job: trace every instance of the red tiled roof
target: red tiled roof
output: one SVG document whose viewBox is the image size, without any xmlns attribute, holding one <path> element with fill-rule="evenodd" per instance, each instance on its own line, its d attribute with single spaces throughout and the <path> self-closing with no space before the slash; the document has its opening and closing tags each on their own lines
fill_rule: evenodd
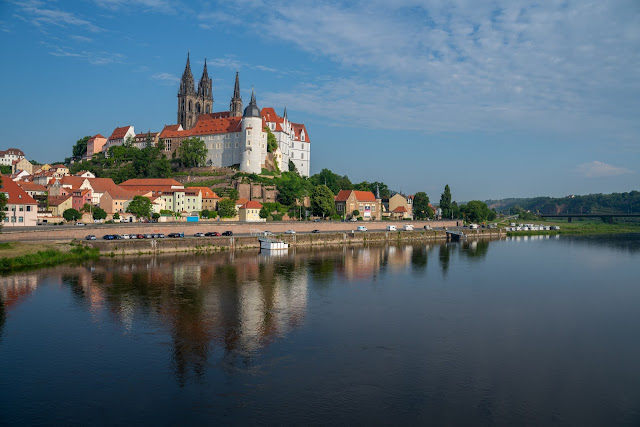
<svg viewBox="0 0 640 427">
<path fill-rule="evenodd" d="M 96 135 L 95 135 L 88 140 L 91 141 L 96 139 L 99 138 L 105 139 L 107 138 L 101 135 L 102 134 L 98 134 Z"/>
<path fill-rule="evenodd" d="M 335 198 L 336 201 L 346 201 L 350 196 L 352 192 L 354 193 L 357 201 L 362 202 L 376 202 L 375 196 L 372 192 L 368 191 L 345 190 L 341 190 Z"/>
<path fill-rule="evenodd" d="M 236 201 L 236 205 L 242 205 L 246 204 L 249 200 L 250 199 L 244 198 L 240 198 Z"/>
<path fill-rule="evenodd" d="M 190 128 L 190 136 L 197 135 L 203 135 L 227 133 L 235 132 L 239 132 L 243 129 L 241 123 L 242 117 L 212 118 L 205 114 L 200 116 L 191 130 Z"/>
<path fill-rule="evenodd" d="M 67 200 L 72 197 L 69 193 L 68 195 L 53 196 L 49 196 L 48 199 L 48 204 L 51 206 L 58 206 Z"/>
<path fill-rule="evenodd" d="M 131 126 L 125 126 L 123 127 L 119 127 L 115 129 L 109 138 L 109 140 L 123 139 Z"/>
<path fill-rule="evenodd" d="M 152 137 L 154 137 L 159 134 L 157 133 L 159 132 L 142 132 L 144 133 L 136 134 L 135 137 L 140 138 L 146 138 L 147 136 L 148 135 Z"/>
<path fill-rule="evenodd" d="M 398 207 L 391 212 L 398 213 L 404 213 L 408 212 L 406 208 L 404 206 L 400 206 Z"/>
<path fill-rule="evenodd" d="M 160 178 L 158 179 L 130 179 L 120 184 L 120 187 L 134 186 L 141 187 L 154 187 L 169 186 L 167 187 L 175 186 L 184 187 L 184 185 L 173 179 L 165 178 L 167 179 Z"/>
<path fill-rule="evenodd" d="M 190 189 L 197 190 L 201 191 L 203 200 L 204 199 L 212 199 L 220 198 L 217 194 L 207 187 L 189 187 Z"/>
<path fill-rule="evenodd" d="M 304 131 L 305 137 L 303 142 L 310 143 L 310 140 L 309 135 L 304 124 L 299 124 L 291 122 L 292 127 L 294 132 L 294 139 L 297 141 L 301 141 L 301 134 L 304 129 Z"/>
<path fill-rule="evenodd" d="M 42 185 L 31 182 L 25 181 L 19 181 L 18 184 L 23 190 L 28 191 L 47 191 L 47 189 Z"/>
<path fill-rule="evenodd" d="M 84 182 L 87 178 L 74 176 L 64 176 L 59 179 L 61 185 L 65 186 L 66 185 L 71 186 L 72 189 L 76 189 L 80 187 Z M 51 173 L 47 172 L 46 174 L 47 176 Z"/>
<path fill-rule="evenodd" d="M 117 186 L 111 178 L 83 178 L 87 179 L 91 187 L 95 193 L 103 193 L 109 189 Z"/>
<path fill-rule="evenodd" d="M 2 182 L 0 185 L 0 192 L 7 193 L 8 204 L 36 204 L 38 203 L 15 182 L 7 175 L 2 175 Z"/>
<path fill-rule="evenodd" d="M 262 204 L 256 201 L 251 200 L 247 202 L 239 208 L 243 209 L 260 209 L 264 206 Z"/>
</svg>

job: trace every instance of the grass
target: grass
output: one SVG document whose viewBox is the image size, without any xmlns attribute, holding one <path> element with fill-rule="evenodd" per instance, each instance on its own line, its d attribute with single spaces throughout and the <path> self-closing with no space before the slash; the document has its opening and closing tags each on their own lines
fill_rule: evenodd
<svg viewBox="0 0 640 427">
<path fill-rule="evenodd" d="M 72 261 L 80 261 L 90 259 L 97 259 L 99 256 L 99 250 L 81 244 L 63 245 L 46 244 L 30 245 L 22 243 L 2 243 L 0 246 L 0 271 L 5 272 L 32 267 L 49 266 Z"/>
<path fill-rule="evenodd" d="M 570 223 L 567 221 L 554 221 L 536 220 L 538 221 L 529 220 L 525 221 L 524 220 L 507 220 L 506 227 L 510 222 L 521 223 L 530 223 L 544 225 L 555 225 L 560 226 L 560 230 L 552 231 L 524 231 L 508 232 L 507 236 L 540 235 L 556 235 L 554 234 L 571 235 L 606 234 L 636 233 L 640 232 L 640 223 L 624 222 L 609 224 L 604 223 L 600 220 L 574 221 Z"/>
</svg>

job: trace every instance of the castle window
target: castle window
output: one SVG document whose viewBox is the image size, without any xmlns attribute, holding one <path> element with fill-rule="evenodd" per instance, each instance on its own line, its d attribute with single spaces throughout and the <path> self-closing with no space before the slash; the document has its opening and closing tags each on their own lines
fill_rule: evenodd
<svg viewBox="0 0 640 427">
<path fill-rule="evenodd" d="M 217 143 L 216 146 L 217 149 L 221 149 L 221 143 Z"/>
<path fill-rule="evenodd" d="M 236 140 L 235 147 L 236 148 L 240 147 L 239 146 L 239 144 Z"/>
<path fill-rule="evenodd" d="M 301 159 L 304 159 L 304 153 L 301 153 Z"/>
</svg>

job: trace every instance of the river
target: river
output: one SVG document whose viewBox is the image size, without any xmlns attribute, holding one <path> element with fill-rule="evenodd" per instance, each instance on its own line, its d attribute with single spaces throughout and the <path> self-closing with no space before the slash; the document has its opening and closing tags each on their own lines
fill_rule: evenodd
<svg viewBox="0 0 640 427">
<path fill-rule="evenodd" d="M 246 251 L 199 255 L 133 256 L 17 273 L 0 277 L 0 424 L 112 425 L 140 423 L 162 425 L 206 424 L 543 425 L 640 425 L 640 234 L 614 236 L 534 237 L 480 242 L 292 249 L 282 256 Z"/>
</svg>

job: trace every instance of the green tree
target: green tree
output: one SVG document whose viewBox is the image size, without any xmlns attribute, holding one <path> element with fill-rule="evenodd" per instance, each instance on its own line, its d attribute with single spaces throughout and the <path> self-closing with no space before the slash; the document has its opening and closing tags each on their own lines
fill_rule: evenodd
<svg viewBox="0 0 640 427">
<path fill-rule="evenodd" d="M 178 156 L 182 165 L 187 168 L 196 167 L 201 164 L 204 164 L 207 153 L 207 149 L 204 141 L 196 137 L 184 139 L 178 149 Z"/>
<path fill-rule="evenodd" d="M 148 131 L 145 141 L 145 148 L 151 148 L 153 145 L 153 139 L 150 133 L 150 131 Z"/>
<path fill-rule="evenodd" d="M 82 157 L 87 151 L 87 143 L 91 136 L 85 136 L 77 141 L 75 145 L 73 146 L 72 151 L 72 156 L 75 157 Z"/>
<path fill-rule="evenodd" d="M 340 190 L 350 190 L 354 188 L 354 187 L 347 175 L 341 176 L 332 172 L 330 169 L 323 168 L 320 173 L 316 174 L 309 178 L 310 182 L 315 186 L 322 185 L 326 185 L 332 191 L 334 195 L 337 195 Z"/>
<path fill-rule="evenodd" d="M 301 177 L 295 172 L 283 172 L 281 177 L 276 180 L 276 187 L 278 191 L 278 201 L 284 205 L 289 206 L 294 205 L 299 200 L 309 193 L 309 185 L 305 178 Z"/>
<path fill-rule="evenodd" d="M 263 206 L 260 211 L 259 214 L 260 218 L 264 218 L 265 219 L 269 217 L 270 213 L 266 207 L 264 206 Z"/>
<path fill-rule="evenodd" d="M 107 215 L 106 211 L 103 209 L 99 207 L 95 207 L 93 211 L 93 219 L 96 220 L 102 220 L 106 219 Z"/>
<path fill-rule="evenodd" d="M 311 201 L 311 208 L 314 215 L 321 215 L 322 217 L 329 216 L 335 211 L 334 195 L 329 187 L 324 185 L 317 185 L 313 190 L 310 197 Z"/>
<path fill-rule="evenodd" d="M 352 217 L 355 217 L 356 218 L 360 216 L 360 212 L 357 208 L 356 210 L 352 211 Z"/>
<path fill-rule="evenodd" d="M 137 218 L 151 218 L 153 212 L 153 208 L 152 203 L 150 199 L 146 197 L 137 195 L 129 204 L 126 209 L 126 212 L 134 214 Z"/>
<path fill-rule="evenodd" d="M 113 219 L 115 220 L 119 220 L 120 218 L 120 216 L 118 212 L 117 212 L 113 214 Z"/>
<path fill-rule="evenodd" d="M 467 203 L 467 204 L 460 207 L 461 211 L 464 215 L 465 219 L 470 222 L 476 223 L 485 222 L 489 220 L 495 219 L 495 212 L 489 209 L 487 205 L 483 202 L 475 200 Z"/>
<path fill-rule="evenodd" d="M 447 183 L 445 187 L 444 191 L 441 196 L 439 208 L 440 207 L 442 211 L 442 218 L 452 218 L 452 211 L 451 200 L 452 198 L 450 189 Z"/>
<path fill-rule="evenodd" d="M 161 216 L 160 213 L 155 212 L 152 214 L 152 218 L 157 221 L 160 217 Z"/>
<path fill-rule="evenodd" d="M 84 204 L 80 211 L 86 213 L 91 213 L 93 210 L 93 205 L 92 205 L 88 203 L 84 203 Z"/>
<path fill-rule="evenodd" d="M 7 165 L 0 165 L 0 173 L 4 175 L 8 175 L 12 174 L 12 167 Z"/>
<path fill-rule="evenodd" d="M 208 218 L 209 217 L 209 213 L 210 213 L 208 209 L 203 209 L 200 213 L 200 217 L 204 218 Z"/>
<path fill-rule="evenodd" d="M 433 216 L 433 211 L 429 205 L 430 201 L 429 198 L 425 192 L 417 192 L 414 196 L 413 205 L 413 209 L 414 217 L 419 220 L 425 220 Z"/>
<path fill-rule="evenodd" d="M 291 172 L 298 174 L 299 173 L 296 167 L 294 162 L 290 159 L 288 163 L 288 171 Z"/>
<path fill-rule="evenodd" d="M 82 215 L 78 210 L 72 208 L 65 210 L 63 213 L 63 218 L 67 221 L 76 221 L 82 217 Z"/>
<path fill-rule="evenodd" d="M 264 129 L 267 133 L 267 151 L 270 153 L 276 151 L 278 148 L 278 143 L 276 138 L 269 127 L 265 126 Z"/>
<path fill-rule="evenodd" d="M 221 218 L 231 218 L 236 216 L 236 202 L 233 200 L 224 198 L 226 199 L 221 199 L 218 203 L 218 212 Z"/>
</svg>

